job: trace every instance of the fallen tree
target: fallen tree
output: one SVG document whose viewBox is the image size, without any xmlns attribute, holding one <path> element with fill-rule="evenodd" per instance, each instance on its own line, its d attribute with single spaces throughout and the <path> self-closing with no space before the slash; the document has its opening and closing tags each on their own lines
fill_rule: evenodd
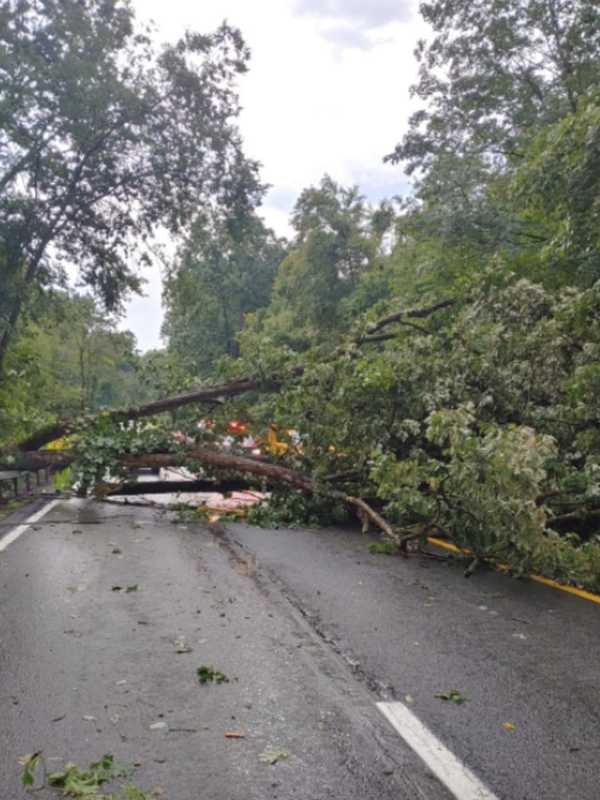
<svg viewBox="0 0 600 800">
<path fill-rule="evenodd" d="M 265 480 L 267 485 L 284 483 L 304 492 L 323 495 L 332 499 L 342 501 L 355 510 L 364 526 L 369 521 L 396 544 L 403 545 L 407 538 L 414 538 L 414 532 L 408 533 L 404 536 L 396 532 L 388 522 L 363 499 L 320 484 L 309 476 L 281 465 L 234 454 L 199 447 L 185 452 L 186 459 L 209 467 L 252 475 Z M 165 468 L 181 466 L 182 454 L 163 454 L 156 454 L 123 456 L 119 461 L 128 468 L 159 467 Z"/>
<path fill-rule="evenodd" d="M 147 468 L 179 468 L 183 465 L 239 473 L 259 479 L 259 485 L 247 479 L 215 478 L 180 481 L 142 482 L 138 483 L 122 482 L 107 483 L 99 479 L 94 486 L 95 493 L 101 497 L 123 494 L 133 495 L 185 491 L 227 494 L 239 490 L 266 489 L 283 483 L 309 494 L 317 494 L 345 503 L 354 510 L 365 528 L 369 522 L 404 550 L 406 541 L 421 535 L 421 531 L 396 531 L 379 512 L 363 499 L 333 488 L 327 484 L 321 484 L 303 473 L 263 459 L 210 449 L 205 447 L 195 447 L 187 450 L 170 453 L 149 453 L 141 455 L 121 454 L 117 460 L 119 466 L 129 471 Z M 19 457 L 19 464 L 39 467 L 46 466 L 65 468 L 75 462 L 77 455 L 73 450 L 61 451 L 43 451 L 26 453 Z M 107 468 L 105 463 L 101 469 Z"/>
<path fill-rule="evenodd" d="M 31 452 L 39 449 L 52 442 L 75 433 L 85 428 L 93 426 L 101 417 L 108 414 L 115 420 L 131 421 L 173 411 L 188 405 L 206 403 L 220 403 L 226 399 L 257 390 L 266 391 L 276 391 L 281 384 L 275 379 L 270 382 L 254 378 L 243 378 L 227 383 L 198 388 L 186 393 L 181 393 L 139 406 L 100 412 L 94 415 L 86 415 L 70 419 L 60 420 L 42 428 L 20 442 L 12 449 L 5 452 L 4 459 L 9 454 L 26 453 L 31 457 Z"/>
<path fill-rule="evenodd" d="M 446 318 L 417 324 L 421 320 L 456 305 L 450 300 L 388 316 L 377 322 L 363 321 L 339 348 L 328 342 L 300 355 L 284 345 L 280 348 L 259 332 L 242 341 L 240 362 L 254 378 L 243 378 L 164 399 L 140 408 L 101 414 L 89 419 L 75 442 L 78 452 L 74 476 L 83 492 L 100 487 L 107 474 L 126 484 L 135 468 L 184 466 L 201 481 L 209 480 L 209 491 L 228 491 L 231 486 L 269 490 L 269 506 L 257 510 L 257 519 L 300 525 L 329 518 L 328 510 L 344 505 L 403 548 L 410 539 L 441 533 L 479 560 L 507 563 L 518 575 L 533 572 L 600 591 L 598 508 L 600 466 L 597 427 L 589 422 L 598 418 L 597 373 L 599 287 L 558 297 L 529 282 L 496 276 L 489 283 L 484 275 L 478 288 Z M 246 420 L 258 438 L 274 423 L 285 440 L 287 428 L 299 431 L 299 447 L 290 435 L 270 462 L 221 449 L 232 413 Z M 185 442 L 175 441 L 172 421 L 163 417 L 148 425 L 130 425 L 130 421 L 201 402 L 210 402 L 214 428 L 199 430 L 194 413 L 176 419 Z M 75 458 L 74 453 L 12 451 L 12 465 L 38 466 L 48 459 L 62 466 Z M 20 445 L 42 442 L 48 430 Z M 60 433 L 78 428 L 76 420 L 61 427 Z"/>
<path fill-rule="evenodd" d="M 208 386 L 200 386 L 187 392 L 177 394 L 142 405 L 90 414 L 70 419 L 59 420 L 41 428 L 19 442 L 12 448 L 4 452 L 4 460 L 8 456 L 20 453 L 30 453 L 60 439 L 92 426 L 103 416 L 109 415 L 116 420 L 131 421 L 170 412 L 186 406 L 197 404 L 215 403 L 219 404 L 229 399 L 252 392 L 277 392 L 286 381 L 301 377 L 305 369 L 303 365 L 298 365 L 290 369 L 285 379 L 281 376 L 273 375 L 267 378 L 252 376 L 239 378 L 230 382 Z M 352 338 L 350 344 L 354 346 L 388 340 L 395 334 L 379 334 L 380 331 L 392 324 L 403 324 L 406 320 L 427 318 L 437 312 L 454 306 L 457 301 L 453 299 L 446 299 L 427 307 L 402 310 L 367 325 L 365 333 Z M 336 354 L 344 350 L 342 347 Z"/>
</svg>

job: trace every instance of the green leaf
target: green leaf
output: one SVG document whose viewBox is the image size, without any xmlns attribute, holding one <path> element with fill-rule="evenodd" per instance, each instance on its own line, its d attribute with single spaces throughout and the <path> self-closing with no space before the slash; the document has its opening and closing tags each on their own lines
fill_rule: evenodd
<svg viewBox="0 0 600 800">
<path fill-rule="evenodd" d="M 435 697 L 444 701 L 449 701 L 454 703 L 460 705 L 468 701 L 468 698 L 461 694 L 458 690 L 454 689 L 449 689 L 449 690 L 435 694 Z"/>
</svg>

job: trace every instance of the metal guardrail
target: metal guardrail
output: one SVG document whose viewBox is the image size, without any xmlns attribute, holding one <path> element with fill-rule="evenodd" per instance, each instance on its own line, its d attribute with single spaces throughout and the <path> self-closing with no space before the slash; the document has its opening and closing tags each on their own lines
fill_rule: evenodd
<svg viewBox="0 0 600 800">
<path fill-rule="evenodd" d="M 45 468 L 36 471 L 12 470 L 0 471 L 0 501 L 6 501 L 29 495 L 34 494 L 36 490 L 48 483 L 50 478 L 50 471 Z"/>
</svg>

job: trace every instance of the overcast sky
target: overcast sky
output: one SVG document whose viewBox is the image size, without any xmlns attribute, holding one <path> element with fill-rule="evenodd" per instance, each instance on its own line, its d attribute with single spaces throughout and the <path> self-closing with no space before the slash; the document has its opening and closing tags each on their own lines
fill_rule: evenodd
<svg viewBox="0 0 600 800">
<path fill-rule="evenodd" d="M 418 15 L 418 0 L 134 0 L 138 17 L 155 21 L 161 41 L 175 40 L 186 28 L 207 33 L 225 20 L 240 28 L 252 52 L 250 71 L 240 79 L 240 94 L 243 110 L 239 121 L 248 156 L 261 162 L 263 180 L 272 186 L 262 207 L 266 222 L 280 234 L 290 234 L 288 216 L 302 188 L 319 182 L 326 172 L 343 185 L 358 184 L 365 196 L 374 202 L 407 191 L 408 185 L 401 168 L 382 164 L 382 157 L 392 150 L 404 131 L 411 106 L 409 87 L 417 75 L 413 52 L 417 39 L 427 33 Z M 159 332 L 162 319 L 160 273 L 158 267 L 143 272 L 148 281 L 145 297 L 131 300 L 123 326 L 135 332 L 141 350 L 160 346 Z"/>
</svg>

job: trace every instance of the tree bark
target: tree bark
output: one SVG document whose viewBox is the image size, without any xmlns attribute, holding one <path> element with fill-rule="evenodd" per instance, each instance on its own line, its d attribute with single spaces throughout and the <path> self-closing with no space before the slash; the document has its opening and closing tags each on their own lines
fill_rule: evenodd
<svg viewBox="0 0 600 800">
<path fill-rule="evenodd" d="M 35 451 L 23 453 L 5 454 L 0 455 L 0 470 L 24 470 L 33 471 L 46 468 L 59 470 L 63 469 L 72 464 L 76 457 L 75 451 L 71 450 L 54 451 L 52 450 L 45 450 L 43 451 Z"/>
<path fill-rule="evenodd" d="M 198 447 L 186 452 L 185 457 L 212 467 L 256 476 L 265 479 L 268 484 L 285 483 L 310 494 L 319 493 L 333 499 L 342 501 L 357 511 L 361 522 L 366 517 L 389 538 L 399 545 L 403 545 L 403 537 L 396 533 L 390 524 L 364 500 L 347 494 L 341 491 L 327 488 L 320 485 L 309 476 L 283 466 L 238 455 Z M 124 456 L 120 461 L 123 465 L 135 468 L 152 466 L 169 467 L 181 465 L 181 454 L 150 454 L 146 455 Z"/>
<path fill-rule="evenodd" d="M 137 482 L 130 482 L 118 484 L 100 484 L 98 488 L 102 497 L 127 495 L 128 496 L 180 493 L 213 493 L 226 494 L 236 491 L 246 491 L 253 490 L 253 485 L 244 479 L 212 481 L 214 480 L 191 480 L 164 480 Z"/>
</svg>

